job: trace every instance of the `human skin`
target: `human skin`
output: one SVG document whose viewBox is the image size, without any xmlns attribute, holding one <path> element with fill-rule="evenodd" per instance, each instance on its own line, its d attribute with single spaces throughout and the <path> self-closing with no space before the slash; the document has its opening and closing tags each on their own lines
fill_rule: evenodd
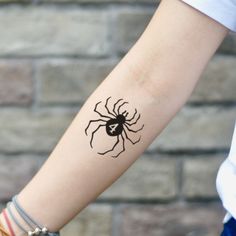
<svg viewBox="0 0 236 236">
<path fill-rule="evenodd" d="M 50 231 L 55 232 L 59 230 L 84 208 L 95 199 L 127 170 L 161 132 L 181 108 L 190 96 L 204 68 L 226 35 L 228 31 L 225 27 L 182 2 L 178 0 L 163 0 L 142 35 L 126 55 L 90 96 L 78 113 L 46 161 L 38 172 L 19 194 L 18 199 L 25 211 L 42 225 L 46 225 Z M 136 144 L 132 144 L 126 137 L 123 131 L 125 150 L 117 158 L 111 157 L 122 150 L 122 136 L 114 150 L 103 155 L 97 153 L 111 149 L 117 140 L 116 136 L 109 136 L 103 125 L 94 135 L 93 149 L 90 145 L 91 132 L 97 128 L 99 124 L 105 124 L 104 121 L 95 122 L 90 126 L 86 135 L 85 130 L 90 120 L 108 118 L 102 118 L 94 111 L 95 105 L 99 102 L 97 109 L 104 115 L 108 115 L 104 105 L 109 96 L 108 106 L 111 112 L 117 99 L 129 102 L 121 108 L 121 112 L 128 110 L 130 119 L 136 108 L 140 118 L 130 129 L 137 130 L 144 127 L 136 133 L 125 130 L 133 141 L 140 139 Z M 22 234 L 21 230 L 11 221 L 17 236 Z M 24 223 L 12 207 L 13 212 L 24 226 Z M 6 226 L 1 214 L 0 221 Z"/>
</svg>

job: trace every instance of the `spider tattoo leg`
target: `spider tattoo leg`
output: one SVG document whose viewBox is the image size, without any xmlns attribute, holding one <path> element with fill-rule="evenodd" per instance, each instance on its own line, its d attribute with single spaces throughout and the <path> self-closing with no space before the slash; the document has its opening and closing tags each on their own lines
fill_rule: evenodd
<svg viewBox="0 0 236 236">
<path fill-rule="evenodd" d="M 127 133 L 124 128 L 124 132 L 126 137 L 133 145 L 139 142 L 141 138 L 141 135 L 138 140 L 134 141 L 129 138 Z"/>
<path fill-rule="evenodd" d="M 108 101 L 111 97 L 111 96 L 107 98 L 105 105 L 105 107 L 108 113 L 109 114 L 115 117 L 116 117 L 116 115 L 110 112 L 107 106 L 108 102 Z"/>
<path fill-rule="evenodd" d="M 98 103 L 99 105 L 101 102 L 102 101 L 98 102 L 95 106 L 94 111 L 100 115 L 101 117 L 110 119 L 111 117 L 103 115 L 98 111 L 97 110 Z"/>
<path fill-rule="evenodd" d="M 91 123 L 99 121 L 103 121 L 106 122 L 106 120 L 100 119 L 96 120 L 90 120 L 88 124 L 88 125 L 85 130 L 85 134 L 87 135 L 87 131 Z"/>
<path fill-rule="evenodd" d="M 121 154 L 121 153 L 125 151 L 125 140 L 122 134 L 121 133 L 122 141 L 123 149 L 116 155 L 111 157 L 116 158 Z"/>
<path fill-rule="evenodd" d="M 124 115 L 125 119 L 128 115 L 130 113 L 126 111 L 126 110 L 120 114 Z"/>
<path fill-rule="evenodd" d="M 130 119 L 125 120 L 127 121 L 132 121 L 137 113 L 137 109 L 135 109 L 135 112 L 132 118 Z"/>
<path fill-rule="evenodd" d="M 94 135 L 97 130 L 102 127 L 106 125 L 99 125 L 92 133 L 90 141 L 90 146 L 93 148 L 92 144 Z"/>
<path fill-rule="evenodd" d="M 124 102 L 120 105 L 119 106 L 117 110 L 117 113 L 120 114 L 120 109 L 124 104 L 128 104 L 128 102 Z"/>
<path fill-rule="evenodd" d="M 123 100 L 124 99 L 120 99 L 114 104 L 113 111 L 116 116 L 118 115 L 115 111 L 116 106 L 119 102 Z"/>
<path fill-rule="evenodd" d="M 109 152 L 113 151 L 119 142 L 119 136 L 117 136 L 117 140 L 113 147 L 109 150 L 105 152 L 101 153 L 99 151 L 98 155 L 99 154 L 103 155 Z"/>
<path fill-rule="evenodd" d="M 140 113 L 139 115 L 136 120 L 136 121 L 130 124 L 131 123 L 127 122 L 126 121 L 127 125 L 131 126 L 137 123 L 140 118 Z"/>
<path fill-rule="evenodd" d="M 123 125 L 131 132 L 136 133 L 141 130 L 143 129 L 144 125 L 144 123 L 141 128 L 137 130 L 133 130 L 129 128 L 126 124 Z"/>
</svg>

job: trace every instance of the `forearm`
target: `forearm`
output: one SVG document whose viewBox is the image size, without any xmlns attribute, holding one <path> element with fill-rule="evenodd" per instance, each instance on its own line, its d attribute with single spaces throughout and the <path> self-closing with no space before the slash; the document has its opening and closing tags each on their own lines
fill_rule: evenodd
<svg viewBox="0 0 236 236">
<path fill-rule="evenodd" d="M 140 155 L 166 126 L 190 95 L 202 71 L 228 31 L 222 26 L 177 0 L 164 0 L 145 31 L 136 44 L 87 100 L 41 169 L 26 187 L 19 193 L 19 201 L 25 210 L 42 224 L 46 224 L 51 231 L 55 231 L 59 229 L 77 214 L 118 178 Z M 92 132 L 100 125 L 105 125 L 109 119 L 101 116 L 93 110 L 98 103 L 96 108 L 103 115 L 111 117 L 105 106 L 106 100 L 108 109 L 113 114 L 119 111 L 113 105 L 120 99 L 128 103 L 120 107 L 120 113 L 125 110 L 129 113 L 125 120 L 131 120 L 136 108 L 138 113 L 132 121 L 126 121 L 130 124 L 124 125 L 122 131 L 118 136 L 111 136 L 112 128 L 110 128 L 110 135 L 106 130 L 106 126 L 101 126 L 92 136 Z M 90 121 L 100 119 L 104 121 L 94 122 L 88 126 Z M 127 129 L 138 130 L 136 134 Z M 112 151 L 111 149 L 118 140 L 119 135 L 119 141 Z M 130 142 L 126 135 L 132 140 L 137 143 Z M 140 118 L 135 122 L 140 113 Z"/>
</svg>

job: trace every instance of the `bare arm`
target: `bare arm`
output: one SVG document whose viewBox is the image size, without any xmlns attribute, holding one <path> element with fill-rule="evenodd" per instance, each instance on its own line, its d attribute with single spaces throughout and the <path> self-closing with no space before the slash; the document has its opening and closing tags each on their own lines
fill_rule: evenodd
<svg viewBox="0 0 236 236">
<path fill-rule="evenodd" d="M 24 189 L 19 193 L 19 201 L 24 209 L 39 222 L 48 226 L 49 230 L 56 231 L 61 228 L 117 179 L 135 161 L 166 126 L 187 100 L 207 63 L 227 33 L 227 31 L 223 26 L 178 0 L 163 0 L 143 34 L 129 52 L 87 100 L 45 163 L 36 175 Z M 118 113 L 123 115 L 125 119 L 121 116 L 117 117 Z M 118 109 L 123 102 L 129 102 L 124 104 Z M 19 231 L 15 225 L 15 231 Z"/>
</svg>

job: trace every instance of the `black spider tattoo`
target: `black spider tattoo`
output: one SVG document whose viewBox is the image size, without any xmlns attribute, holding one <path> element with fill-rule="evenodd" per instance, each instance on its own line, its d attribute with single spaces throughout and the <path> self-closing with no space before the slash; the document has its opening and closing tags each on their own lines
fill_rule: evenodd
<svg viewBox="0 0 236 236">
<path fill-rule="evenodd" d="M 127 117 L 129 113 L 125 110 L 121 113 L 122 106 L 129 103 L 127 102 L 122 99 L 117 100 L 113 107 L 112 112 L 108 107 L 108 102 L 111 97 L 107 97 L 105 105 L 105 108 L 108 114 L 105 115 L 98 111 L 97 109 L 98 105 L 103 101 L 97 102 L 93 111 L 100 115 L 100 119 L 92 120 L 90 120 L 85 130 L 85 134 L 88 135 L 88 133 L 87 132 L 92 122 L 97 122 L 101 123 L 96 127 L 96 129 L 92 131 L 90 142 L 90 145 L 92 149 L 93 147 L 93 143 L 94 135 L 101 127 L 105 127 L 106 133 L 110 136 L 116 136 L 116 141 L 113 147 L 110 149 L 104 152 L 98 152 L 98 154 L 103 155 L 104 155 L 115 150 L 115 148 L 118 144 L 120 141 L 120 137 L 122 140 L 122 150 L 116 155 L 112 155 L 113 158 L 117 158 L 121 153 L 125 151 L 125 138 L 130 141 L 133 145 L 139 142 L 141 138 L 141 136 L 135 141 L 134 141 L 128 136 L 128 132 L 137 133 L 143 129 L 144 125 L 144 123 L 140 128 L 135 130 L 131 128 L 132 126 L 136 125 L 141 116 L 139 113 L 137 116 L 137 110 L 135 107 L 135 111 L 131 118 Z"/>
</svg>

